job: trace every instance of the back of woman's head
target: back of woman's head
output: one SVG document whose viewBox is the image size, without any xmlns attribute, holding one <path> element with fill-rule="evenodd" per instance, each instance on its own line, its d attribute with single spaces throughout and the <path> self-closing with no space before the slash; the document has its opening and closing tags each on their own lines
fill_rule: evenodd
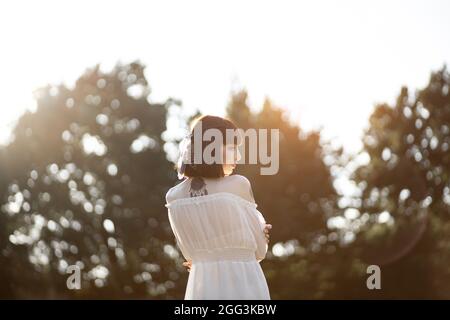
<svg viewBox="0 0 450 320">
<path fill-rule="evenodd" d="M 181 160 L 178 167 L 179 177 L 206 177 L 213 178 L 222 177 L 225 175 L 223 169 L 222 163 L 215 162 L 210 164 L 206 163 L 204 157 L 203 158 L 205 148 L 210 144 L 215 142 L 213 136 L 211 141 L 205 141 L 204 134 L 208 129 L 215 129 L 220 131 L 223 143 L 227 142 L 227 131 L 233 131 L 233 143 L 237 145 L 239 142 L 238 136 L 236 133 L 238 128 L 232 121 L 218 116 L 206 115 L 197 118 L 193 120 L 190 126 L 191 130 L 188 139 L 190 161 Z M 216 149 L 213 149 L 211 156 L 216 157 Z M 201 152 L 196 158 L 195 152 Z M 197 161 L 198 158 L 201 161 Z"/>
</svg>

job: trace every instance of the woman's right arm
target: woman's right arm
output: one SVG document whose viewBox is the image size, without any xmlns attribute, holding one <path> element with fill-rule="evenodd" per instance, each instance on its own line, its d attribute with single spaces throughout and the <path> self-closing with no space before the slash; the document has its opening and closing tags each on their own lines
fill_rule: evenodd
<svg viewBox="0 0 450 320">
<path fill-rule="evenodd" d="M 259 263 L 261 261 L 265 258 L 268 249 L 269 235 L 268 233 L 272 226 L 267 224 L 261 212 L 255 208 L 251 208 L 252 211 L 250 219 L 252 232 L 257 244 L 256 257 Z M 239 175 L 234 176 L 239 180 L 239 188 L 237 188 L 240 192 L 241 196 L 245 199 L 250 202 L 255 203 L 254 197 L 251 184 L 247 177 Z"/>
<path fill-rule="evenodd" d="M 256 254 L 256 258 L 259 262 L 265 259 L 268 249 L 268 243 L 264 229 L 266 228 L 266 222 L 262 214 L 256 208 L 252 208 L 251 217 L 251 227 L 253 235 L 256 241 L 257 248 L 255 254 Z"/>
</svg>

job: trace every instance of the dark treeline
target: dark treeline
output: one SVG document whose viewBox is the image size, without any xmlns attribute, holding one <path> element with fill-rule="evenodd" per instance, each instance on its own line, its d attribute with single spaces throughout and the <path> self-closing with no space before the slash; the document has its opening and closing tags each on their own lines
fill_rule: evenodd
<svg viewBox="0 0 450 320">
<path fill-rule="evenodd" d="M 97 67 L 86 71 L 71 89 L 63 85 L 46 87 L 36 91 L 37 109 L 34 113 L 27 112 L 18 121 L 10 144 L 0 149 L 0 298 L 48 298 L 179 299 L 183 297 L 188 273 L 181 264 L 184 260 L 177 248 L 167 218 L 164 194 L 177 180 L 169 152 L 179 141 L 167 134 L 167 125 L 173 118 L 185 127 L 191 118 L 184 115 L 181 103 L 173 99 L 157 103 L 149 102 L 150 88 L 141 63 L 119 64 L 108 73 Z M 273 299 L 394 298 L 450 299 L 450 151 L 450 73 L 444 68 L 431 74 L 428 86 L 414 93 L 402 87 L 395 105 L 382 104 L 375 106 L 363 139 L 364 147 L 359 155 L 348 155 L 322 139 L 320 131 L 305 132 L 297 125 L 290 122 L 286 113 L 267 99 L 257 113 L 250 110 L 245 90 L 233 93 L 227 107 L 227 115 L 241 128 L 280 128 L 280 170 L 276 176 L 259 175 L 259 165 L 243 165 L 236 170 L 250 179 L 259 208 L 273 228 L 269 255 L 262 263 Z M 334 173 L 345 168 L 355 168 L 350 178 L 361 192 L 352 198 L 342 197 L 334 187 Z M 367 265 L 378 264 L 382 271 L 382 290 L 367 290 Z M 68 265 L 78 265 L 82 271 L 82 290 L 69 290 L 66 285 Z"/>
</svg>

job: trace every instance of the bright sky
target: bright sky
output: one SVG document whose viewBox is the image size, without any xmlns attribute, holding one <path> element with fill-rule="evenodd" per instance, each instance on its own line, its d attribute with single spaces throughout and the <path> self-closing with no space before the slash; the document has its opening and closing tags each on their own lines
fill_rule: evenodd
<svg viewBox="0 0 450 320">
<path fill-rule="evenodd" d="M 357 149 L 360 134 L 375 103 L 385 101 L 392 103 L 404 83 L 411 88 L 421 88 L 426 84 L 431 70 L 436 70 L 450 60 L 450 1 L 248 1 L 49 1 L 0 1 L 0 71 L 0 141 L 5 143 L 15 120 L 27 109 L 33 109 L 32 91 L 39 86 L 64 81 L 70 84 L 87 68 L 100 62 L 109 67 L 119 60 L 126 62 L 139 59 L 147 65 L 147 73 L 152 89 L 152 101 L 161 101 L 169 97 L 180 98 L 186 107 L 197 107 L 204 113 L 223 115 L 232 88 L 243 87 L 248 89 L 252 108 L 260 108 L 265 96 L 269 96 L 276 104 L 291 111 L 292 119 L 298 121 L 305 130 L 323 125 L 327 137 L 336 137 L 349 151 Z"/>
</svg>

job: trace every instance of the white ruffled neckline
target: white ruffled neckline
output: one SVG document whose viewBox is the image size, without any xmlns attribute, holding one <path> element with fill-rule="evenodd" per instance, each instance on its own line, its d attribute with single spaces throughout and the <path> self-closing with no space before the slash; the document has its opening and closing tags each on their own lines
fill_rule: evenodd
<svg viewBox="0 0 450 320">
<path fill-rule="evenodd" d="M 226 197 L 239 201 L 244 204 L 255 208 L 258 206 L 255 202 L 251 202 L 235 194 L 228 192 L 217 192 L 206 195 L 205 195 L 194 197 L 176 199 L 164 205 L 168 208 L 177 205 L 179 205 L 191 203 L 199 203 L 215 199 L 222 197 Z"/>
</svg>

